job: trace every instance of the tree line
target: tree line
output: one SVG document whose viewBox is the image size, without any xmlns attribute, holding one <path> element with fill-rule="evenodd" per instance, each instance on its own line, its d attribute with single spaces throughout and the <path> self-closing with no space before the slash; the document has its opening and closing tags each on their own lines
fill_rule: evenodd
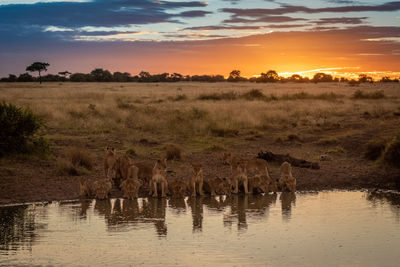
<svg viewBox="0 0 400 267">
<path fill-rule="evenodd" d="M 37 81 L 42 82 L 64 82 L 68 81 L 73 82 L 178 82 L 182 81 L 205 82 L 252 82 L 263 83 L 286 82 L 293 82 L 302 83 L 313 82 L 317 83 L 322 82 L 348 82 L 352 84 L 365 83 L 370 83 L 374 82 L 373 78 L 365 74 L 360 74 L 358 79 L 348 79 L 343 77 L 339 78 L 325 73 L 316 73 L 313 78 L 303 77 L 299 74 L 295 74 L 289 77 L 280 77 L 277 72 L 273 70 L 261 73 L 259 76 L 250 78 L 242 77 L 240 70 L 232 70 L 227 79 L 222 75 L 183 75 L 179 73 L 171 73 L 151 74 L 143 70 L 137 75 L 132 76 L 129 72 L 116 72 L 112 73 L 101 68 L 97 68 L 88 73 L 72 73 L 68 71 L 57 72 L 59 74 L 49 74 L 42 76 L 42 72 L 46 71 L 50 63 L 39 62 L 35 62 L 26 68 L 26 72 L 19 75 L 9 74 L 9 76 L 0 79 L 0 82 L 33 82 Z M 399 82 L 399 79 L 386 76 L 381 78 L 378 82 Z M 27 72 L 38 72 L 38 77 L 35 77 Z"/>
</svg>

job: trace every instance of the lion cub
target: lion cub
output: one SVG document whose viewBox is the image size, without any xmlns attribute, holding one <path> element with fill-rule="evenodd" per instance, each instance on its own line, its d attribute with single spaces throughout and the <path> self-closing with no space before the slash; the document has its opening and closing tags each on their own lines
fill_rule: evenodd
<svg viewBox="0 0 400 267">
<path fill-rule="evenodd" d="M 128 199 L 133 199 L 138 197 L 139 190 L 142 184 L 142 183 L 138 178 L 138 176 L 139 168 L 133 165 L 129 167 L 127 178 L 121 183 L 121 188 L 123 192 L 123 196 Z"/>
<path fill-rule="evenodd" d="M 115 148 L 111 147 L 107 147 L 106 153 L 104 159 L 104 167 L 105 177 L 108 178 L 110 177 L 110 172 L 113 170 L 115 170 L 115 165 L 117 158 L 116 152 Z"/>
<path fill-rule="evenodd" d="M 237 194 L 239 190 L 239 183 L 242 183 L 243 185 L 245 194 L 247 194 L 249 193 L 248 188 L 248 179 L 246 167 L 246 162 L 242 161 L 238 161 L 234 163 L 232 177 L 232 182 L 234 186 L 234 193 Z"/>
<path fill-rule="evenodd" d="M 95 181 L 93 184 L 94 197 L 98 199 L 106 199 L 108 196 L 111 190 L 112 186 L 111 180 L 109 179 L 102 179 Z"/>
<path fill-rule="evenodd" d="M 280 168 L 280 176 L 279 183 L 283 193 L 286 190 L 288 190 L 292 192 L 293 194 L 295 191 L 296 184 L 296 180 L 292 175 L 291 169 L 291 164 L 287 162 L 283 162 Z"/>
<path fill-rule="evenodd" d="M 198 192 L 200 196 L 204 195 L 203 190 L 203 172 L 202 165 L 200 164 L 196 164 L 192 163 L 192 169 L 193 167 L 192 173 L 191 184 L 192 192 L 192 196 L 196 196 L 196 183 L 198 186 Z"/>
<path fill-rule="evenodd" d="M 80 197 L 90 197 L 92 194 L 91 190 L 88 183 L 86 179 L 81 178 L 80 181 L 80 194 L 79 192 Z"/>
<path fill-rule="evenodd" d="M 157 186 L 158 183 L 162 184 L 161 185 L 161 197 L 166 197 L 166 191 L 168 187 L 166 176 L 166 169 L 167 167 L 166 162 L 166 158 L 158 160 L 157 161 L 153 167 L 152 174 L 151 183 L 153 187 L 153 197 L 158 197 Z"/>
</svg>

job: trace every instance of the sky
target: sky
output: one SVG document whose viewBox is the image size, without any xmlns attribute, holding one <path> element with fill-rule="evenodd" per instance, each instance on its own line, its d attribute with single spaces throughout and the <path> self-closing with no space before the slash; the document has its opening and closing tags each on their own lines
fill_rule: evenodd
<svg viewBox="0 0 400 267">
<path fill-rule="evenodd" d="M 366 73 L 372 76 L 384 76 L 400 77 L 400 1 L 379 1 L 323 0 L 299 1 L 295 0 L 212 0 L 208 1 L 162 0 L 48 0 L 44 1 L 28 0 L 0 0 L 0 76 L 23 73 L 28 65 L 35 61 L 50 62 L 49 73 L 64 71 L 89 73 L 93 68 L 103 68 L 112 71 L 130 72 L 134 75 L 143 70 L 151 73 L 174 72 L 185 74 L 220 74 L 227 76 L 232 69 L 240 69 L 243 76 L 250 77 L 272 69 L 283 75 L 288 76 L 297 73 L 308 77 L 316 72 L 324 72 L 339 76 L 348 76 Z"/>
</svg>

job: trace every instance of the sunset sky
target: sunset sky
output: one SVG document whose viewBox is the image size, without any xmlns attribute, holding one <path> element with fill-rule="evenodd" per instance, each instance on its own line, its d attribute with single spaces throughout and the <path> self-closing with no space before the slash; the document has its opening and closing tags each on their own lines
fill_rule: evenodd
<svg viewBox="0 0 400 267">
<path fill-rule="evenodd" d="M 50 63 L 49 74 L 67 70 L 74 72 L 88 72 L 97 67 L 136 74 L 143 70 L 153 73 L 174 72 L 185 74 L 221 74 L 227 76 L 232 69 L 240 69 L 243 75 L 249 77 L 273 69 L 282 75 L 297 73 L 308 76 L 318 71 L 339 75 L 369 73 L 373 76 L 387 75 L 400 77 L 400 2 L 335 0 L 288 1 L 260 0 L 177 1 L 137 0 L 72 0 L 66 1 L 0 0 L 0 76 L 23 73 L 27 65 L 37 60 Z"/>
</svg>

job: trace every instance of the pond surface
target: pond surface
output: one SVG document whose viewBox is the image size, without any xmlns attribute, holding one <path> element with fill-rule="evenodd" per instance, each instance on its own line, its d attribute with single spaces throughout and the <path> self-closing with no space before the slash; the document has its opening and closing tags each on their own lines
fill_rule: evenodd
<svg viewBox="0 0 400 267">
<path fill-rule="evenodd" d="M 180 266 L 294 266 L 400 266 L 400 195 L 388 193 L 344 192 L 329 192 L 243 196 L 188 199 L 139 199 L 134 201 L 118 199 L 102 201 L 80 201 L 0 207 L 0 265 L 60 265 L 77 266 L 100 265 L 124 266 L 128 265 L 167 266 L 175 265 Z"/>
</svg>

